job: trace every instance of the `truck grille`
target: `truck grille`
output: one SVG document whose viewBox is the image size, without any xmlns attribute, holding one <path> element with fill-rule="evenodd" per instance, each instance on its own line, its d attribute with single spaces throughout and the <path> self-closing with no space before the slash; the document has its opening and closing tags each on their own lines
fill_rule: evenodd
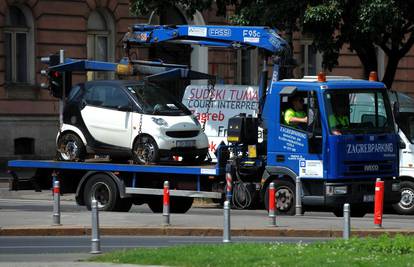
<svg viewBox="0 0 414 267">
<path fill-rule="evenodd" d="M 175 138 L 185 138 L 196 137 L 199 133 L 198 129 L 193 131 L 167 131 L 166 134 L 167 136 Z"/>
<path fill-rule="evenodd" d="M 394 172 L 393 167 L 393 161 L 384 160 L 382 161 L 374 161 L 376 162 L 368 161 L 344 161 L 344 167 L 345 165 L 344 174 L 346 176 L 365 175 L 363 176 L 372 175 L 379 175 L 383 176 L 388 174 L 392 174 Z"/>
</svg>

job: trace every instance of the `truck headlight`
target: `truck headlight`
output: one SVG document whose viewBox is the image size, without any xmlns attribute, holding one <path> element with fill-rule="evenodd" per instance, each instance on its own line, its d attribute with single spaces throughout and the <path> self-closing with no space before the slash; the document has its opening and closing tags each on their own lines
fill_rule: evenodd
<svg viewBox="0 0 414 267">
<path fill-rule="evenodd" d="M 168 124 L 164 119 L 160 118 L 152 117 L 152 121 L 158 125 L 161 126 L 168 127 Z"/>
<path fill-rule="evenodd" d="M 338 186 L 334 185 L 327 185 L 326 188 L 326 195 L 344 195 L 348 193 L 348 186 L 346 185 L 342 185 Z"/>
</svg>

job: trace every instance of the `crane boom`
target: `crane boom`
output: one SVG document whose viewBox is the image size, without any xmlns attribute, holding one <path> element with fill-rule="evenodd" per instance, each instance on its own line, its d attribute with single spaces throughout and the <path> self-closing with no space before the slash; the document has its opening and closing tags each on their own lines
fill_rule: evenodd
<svg viewBox="0 0 414 267">
<path fill-rule="evenodd" d="M 239 49 L 242 48 L 260 48 L 275 55 L 280 54 L 287 49 L 288 45 L 286 41 L 279 36 L 275 30 L 268 27 L 260 26 L 222 26 L 208 25 L 204 26 L 184 25 L 150 25 L 138 24 L 133 26 L 129 32 L 124 35 L 123 42 L 126 49 L 135 46 L 141 46 L 157 44 L 163 42 L 178 43 L 214 47 L 219 47 Z"/>
</svg>

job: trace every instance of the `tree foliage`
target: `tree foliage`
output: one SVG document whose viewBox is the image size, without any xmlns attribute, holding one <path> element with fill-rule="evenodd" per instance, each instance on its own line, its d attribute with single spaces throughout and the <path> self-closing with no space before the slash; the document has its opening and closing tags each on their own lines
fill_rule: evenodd
<svg viewBox="0 0 414 267">
<path fill-rule="evenodd" d="M 198 10 L 202 11 L 209 8 L 215 3 L 218 15 L 225 15 L 228 7 L 234 7 L 236 13 L 231 18 L 232 23 L 244 25 L 265 25 L 276 28 L 284 32 L 287 40 L 291 43 L 293 31 L 302 30 L 312 34 L 314 43 L 319 51 L 323 52 L 323 66 L 329 70 L 338 65 L 339 52 L 347 43 L 351 50 L 356 52 L 363 66 L 366 76 L 371 71 L 377 70 L 377 47 L 381 48 L 388 58 L 383 81 L 391 88 L 399 62 L 407 53 L 414 44 L 414 0 L 295 0 L 183 0 L 131 0 L 131 12 L 145 15 L 154 10 L 159 11 L 174 5 L 179 5 L 185 10 L 188 16 L 192 15 Z"/>
<path fill-rule="evenodd" d="M 337 59 L 339 54 L 339 50 L 345 44 L 349 44 L 350 49 L 356 52 L 364 67 L 365 74 L 377 70 L 377 60 L 376 47 L 380 47 L 388 57 L 386 68 L 383 81 L 389 88 L 392 85 L 399 62 L 407 53 L 414 44 L 414 37 L 413 33 L 414 29 L 414 0 L 327 0 L 316 5 L 307 7 L 304 17 L 303 23 L 305 30 L 311 32 L 314 36 L 314 41 L 320 51 L 324 51 L 324 63 L 327 68 L 333 68 L 337 63 Z"/>
</svg>

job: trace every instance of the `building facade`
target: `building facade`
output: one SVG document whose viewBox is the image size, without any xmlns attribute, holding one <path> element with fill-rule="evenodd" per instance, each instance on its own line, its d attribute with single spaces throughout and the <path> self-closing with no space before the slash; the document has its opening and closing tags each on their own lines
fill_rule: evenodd
<svg viewBox="0 0 414 267">
<path fill-rule="evenodd" d="M 112 61 L 117 61 L 123 56 L 120 41 L 130 25 L 137 23 L 164 24 L 189 24 L 200 25 L 228 23 L 228 17 L 234 11 L 229 9 L 227 17 L 216 17 L 214 9 L 203 12 L 198 12 L 190 19 L 178 6 L 158 15 L 154 13 L 141 17 L 130 16 L 128 0 L 1 0 L 0 5 L 0 148 L 0 168 L 5 166 L 6 160 L 26 158 L 49 159 L 55 155 L 55 140 L 58 127 L 58 101 L 49 95 L 48 91 L 40 88 L 40 84 L 46 80 L 39 73 L 44 66 L 39 59 L 64 48 L 66 57 Z M 187 64 L 191 65 L 192 69 L 216 75 L 225 83 L 236 84 L 257 84 L 261 61 L 256 50 L 242 51 L 232 51 L 215 48 L 190 47 L 169 45 L 163 45 L 158 47 L 142 50 L 137 57 L 141 59 L 161 59 L 165 62 Z M 314 75 L 321 70 L 321 55 L 315 52 L 311 45 L 311 41 L 296 33 L 294 40 L 294 54 L 299 66 L 294 70 L 295 76 Z M 401 61 L 394 85 L 396 89 L 407 92 L 414 91 L 414 50 Z M 363 78 L 363 72 L 358 59 L 355 55 L 344 49 L 339 61 L 340 65 L 331 74 L 351 76 L 355 78 Z M 114 74 L 90 73 L 73 73 L 73 83 L 81 82 L 90 79 L 114 78 Z M 380 76 L 386 59 L 382 52 L 378 51 Z"/>
</svg>

